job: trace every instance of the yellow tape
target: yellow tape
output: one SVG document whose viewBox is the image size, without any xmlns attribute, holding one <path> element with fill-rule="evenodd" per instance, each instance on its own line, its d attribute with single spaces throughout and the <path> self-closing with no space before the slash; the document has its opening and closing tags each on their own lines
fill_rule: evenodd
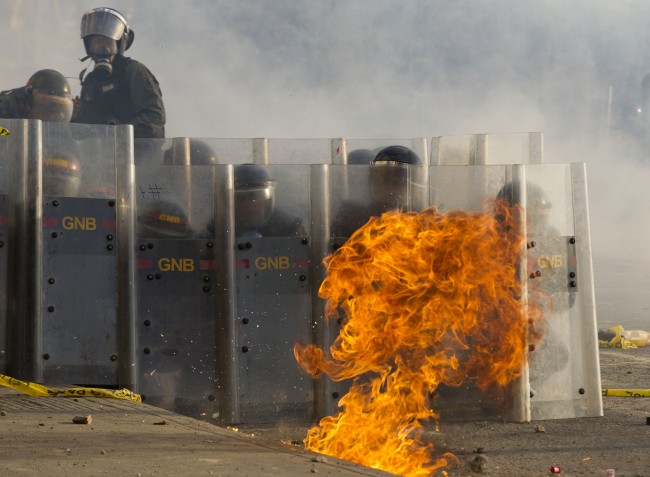
<svg viewBox="0 0 650 477">
<path fill-rule="evenodd" d="M 602 396 L 630 397 L 650 397 L 650 389 L 602 389 Z"/>
<path fill-rule="evenodd" d="M 88 388 L 80 387 L 64 389 L 51 389 L 37 383 L 26 382 L 1 374 L 0 375 L 0 385 L 11 388 L 33 397 L 52 397 L 56 396 L 71 397 L 82 397 L 109 398 L 133 401 L 138 403 L 142 402 L 141 396 L 126 389 L 112 390 L 96 388 Z"/>
<path fill-rule="evenodd" d="M 604 340 L 599 340 L 598 342 L 600 347 L 603 347 L 629 349 L 638 347 L 635 343 L 629 340 L 622 336 L 624 329 L 622 325 L 617 325 L 610 328 L 615 334 L 615 335 L 609 342 Z"/>
<path fill-rule="evenodd" d="M 7 129 L 1 126 L 0 127 L 0 136 L 8 136 L 10 135 L 10 131 Z"/>
</svg>

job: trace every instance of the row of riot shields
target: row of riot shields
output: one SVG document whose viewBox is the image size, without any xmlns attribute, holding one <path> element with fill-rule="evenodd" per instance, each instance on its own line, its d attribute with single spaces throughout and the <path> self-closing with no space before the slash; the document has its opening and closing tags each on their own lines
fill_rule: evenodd
<svg viewBox="0 0 650 477">
<path fill-rule="evenodd" d="M 524 308 L 527 294 L 544 295 L 543 315 L 518 378 L 498 398 L 470 382 L 438 388 L 434 399 L 443 417 L 523 420 L 602 415 L 584 164 L 535 165 L 536 143 L 520 154 L 528 165 L 416 166 L 347 162 L 350 151 L 377 149 L 385 144 L 368 141 L 317 140 L 295 141 L 193 139 L 133 140 L 131 128 L 2 120 L 12 135 L 0 138 L 3 176 L 0 206 L 0 291 L 6 299 L 0 314 L 0 337 L 3 341 L 2 370 L 17 378 L 50 383 L 130 387 L 151 404 L 218 423 L 276 422 L 287 419 L 311 422 L 314 417 L 335 413 L 352 380 L 313 377 L 298 366 L 294 352 L 295 343 L 313 343 L 327 354 L 347 321 L 344 310 L 336 320 L 325 319 L 325 301 L 319 293 L 329 259 L 370 219 L 395 210 L 406 216 L 434 206 L 439 214 L 482 213 L 489 201 L 500 196 L 524 210 L 521 222 L 528 247 L 521 247 L 517 296 Z M 445 163 L 438 137 L 435 159 L 427 141 L 403 141 L 429 162 Z M 514 164 L 511 152 L 502 156 L 505 163 Z M 483 154 L 490 149 L 482 137 Z"/>
</svg>

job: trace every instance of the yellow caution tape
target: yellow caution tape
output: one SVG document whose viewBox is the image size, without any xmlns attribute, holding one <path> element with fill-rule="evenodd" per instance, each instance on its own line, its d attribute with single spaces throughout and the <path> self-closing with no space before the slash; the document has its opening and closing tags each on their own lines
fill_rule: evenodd
<svg viewBox="0 0 650 477">
<path fill-rule="evenodd" d="M 629 349 L 638 347 L 634 342 L 623 337 L 621 333 L 625 330 L 622 325 L 617 325 L 610 328 L 615 334 L 615 335 L 609 342 L 604 340 L 598 340 L 599 346 L 612 348 L 616 348 Z"/>
<path fill-rule="evenodd" d="M 602 396 L 630 397 L 650 397 L 650 389 L 602 389 Z"/>
<path fill-rule="evenodd" d="M 116 399 L 133 401 L 138 403 L 142 402 L 141 396 L 126 389 L 112 390 L 96 388 L 90 388 L 80 387 L 64 389 L 51 389 L 37 383 L 26 382 L 1 374 L 0 375 L 0 385 L 11 388 L 33 397 L 52 397 L 56 396 L 69 397 L 111 398 Z"/>
<path fill-rule="evenodd" d="M 1 126 L 0 127 L 0 136 L 8 136 L 10 135 L 10 131 L 7 129 Z"/>
</svg>

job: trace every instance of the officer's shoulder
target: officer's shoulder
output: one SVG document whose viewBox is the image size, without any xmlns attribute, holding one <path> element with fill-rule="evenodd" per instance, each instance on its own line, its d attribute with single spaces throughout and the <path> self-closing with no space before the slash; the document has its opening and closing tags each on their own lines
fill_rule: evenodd
<svg viewBox="0 0 650 477">
<path fill-rule="evenodd" d="M 20 87 L 22 88 L 16 88 L 8 90 L 2 91 L 0 91 L 0 97 L 6 97 L 13 96 L 17 96 L 20 91 L 24 89 L 24 87 Z"/>
<path fill-rule="evenodd" d="M 123 62 L 123 66 L 126 71 L 145 71 L 151 73 L 149 69 L 142 63 L 137 60 L 133 59 L 129 57 L 122 57 L 121 61 Z"/>
</svg>

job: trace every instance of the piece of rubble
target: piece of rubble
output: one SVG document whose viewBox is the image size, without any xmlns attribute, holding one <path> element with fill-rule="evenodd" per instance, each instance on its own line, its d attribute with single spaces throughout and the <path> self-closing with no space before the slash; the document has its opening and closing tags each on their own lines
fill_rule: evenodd
<svg viewBox="0 0 650 477">
<path fill-rule="evenodd" d="M 85 424 L 87 425 L 92 424 L 92 418 L 91 414 L 86 416 L 75 416 L 72 420 L 73 423 L 78 424 Z"/>
<path fill-rule="evenodd" d="M 481 454 L 474 456 L 471 460 L 467 461 L 469 466 L 472 471 L 477 473 L 481 473 L 486 470 L 488 462 L 487 456 Z"/>
<path fill-rule="evenodd" d="M 159 421 L 152 423 L 155 425 L 166 425 L 166 421 L 164 420 L 160 421 Z"/>
</svg>

